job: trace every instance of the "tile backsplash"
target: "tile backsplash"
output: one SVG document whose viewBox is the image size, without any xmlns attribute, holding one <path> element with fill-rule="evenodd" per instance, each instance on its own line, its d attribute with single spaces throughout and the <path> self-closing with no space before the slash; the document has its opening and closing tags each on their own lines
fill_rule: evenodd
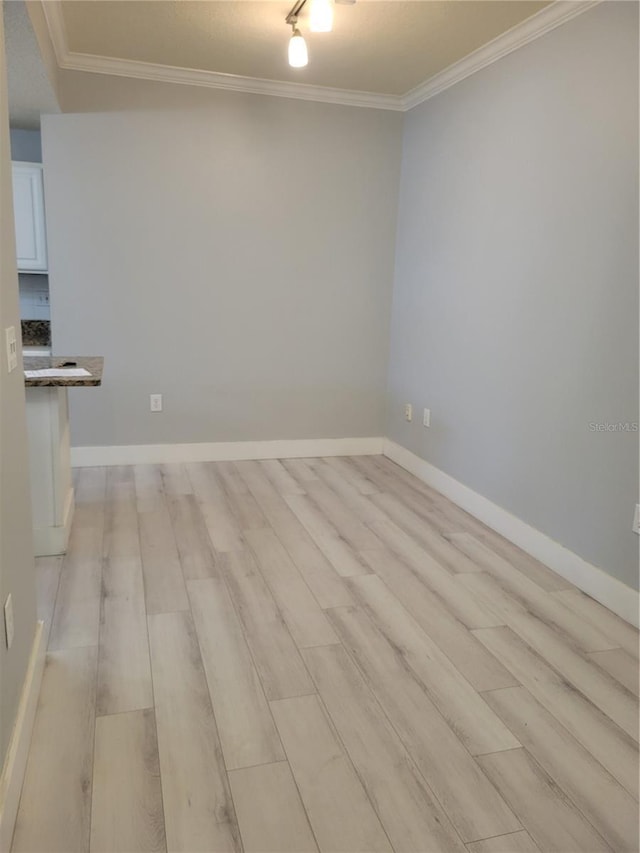
<svg viewBox="0 0 640 853">
<path fill-rule="evenodd" d="M 21 320 L 50 320 L 48 275 L 39 274 L 19 273 L 19 289 Z"/>
</svg>

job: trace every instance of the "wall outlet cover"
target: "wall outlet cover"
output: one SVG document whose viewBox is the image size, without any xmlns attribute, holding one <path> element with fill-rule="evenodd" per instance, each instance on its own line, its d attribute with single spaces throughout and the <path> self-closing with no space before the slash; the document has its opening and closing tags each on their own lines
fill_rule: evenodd
<svg viewBox="0 0 640 853">
<path fill-rule="evenodd" d="M 633 532 L 640 535 L 640 504 L 636 504 L 635 508 L 633 524 Z"/>
<path fill-rule="evenodd" d="M 150 412 L 162 412 L 163 408 L 162 394 L 150 394 Z"/>
<path fill-rule="evenodd" d="M 12 372 L 17 366 L 17 344 L 15 328 L 13 325 L 5 329 L 8 372 Z"/>
<path fill-rule="evenodd" d="M 426 427 L 430 427 L 430 409 L 426 408 L 423 411 L 423 426 Z"/>
</svg>

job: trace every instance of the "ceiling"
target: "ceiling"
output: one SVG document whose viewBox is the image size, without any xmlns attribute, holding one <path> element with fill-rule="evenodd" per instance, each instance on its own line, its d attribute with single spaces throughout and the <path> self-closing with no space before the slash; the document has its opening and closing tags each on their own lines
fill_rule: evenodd
<svg viewBox="0 0 640 853">
<path fill-rule="evenodd" d="M 3 3 L 3 15 L 5 34 L 9 113 L 11 127 L 33 129 L 40 128 L 40 114 L 59 112 L 57 101 L 43 62 L 37 42 L 25 4 L 22 0 L 9 0 Z"/>
<path fill-rule="evenodd" d="M 259 0 L 64 0 L 61 7 L 67 49 L 71 55 L 81 54 L 253 78 L 396 96 L 402 95 L 542 9 L 549 3 L 513 0 L 360 0 L 354 5 L 335 5 L 334 32 L 322 34 L 309 33 L 306 8 L 301 14 L 299 26 L 309 45 L 309 65 L 302 69 L 291 69 L 287 62 L 287 48 L 290 31 L 284 20 L 294 1 Z"/>
</svg>

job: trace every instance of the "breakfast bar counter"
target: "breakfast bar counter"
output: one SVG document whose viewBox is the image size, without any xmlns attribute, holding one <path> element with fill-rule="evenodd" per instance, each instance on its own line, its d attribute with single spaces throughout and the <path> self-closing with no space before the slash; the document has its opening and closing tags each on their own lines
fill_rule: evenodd
<svg viewBox="0 0 640 853">
<path fill-rule="evenodd" d="M 35 556 L 64 554 L 66 550 L 74 507 L 74 497 L 71 473 L 68 387 L 97 387 L 102 383 L 103 358 L 92 356 L 23 356 L 24 363 L 34 546 Z"/>
</svg>

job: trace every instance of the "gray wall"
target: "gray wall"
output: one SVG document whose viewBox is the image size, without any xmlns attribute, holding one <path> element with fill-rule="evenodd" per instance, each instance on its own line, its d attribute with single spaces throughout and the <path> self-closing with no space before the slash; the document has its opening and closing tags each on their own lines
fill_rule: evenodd
<svg viewBox="0 0 640 853">
<path fill-rule="evenodd" d="M 36 130 L 28 130 L 16 128 L 10 128 L 10 137 L 11 159 L 15 161 L 38 163 L 42 162 L 41 139 L 40 131 Z"/>
<path fill-rule="evenodd" d="M 630 528 L 638 495 L 638 432 L 590 431 L 590 423 L 638 422 L 638 6 L 633 3 L 604 3 L 411 111 L 406 117 L 399 211 L 389 382 L 388 436 L 632 587 L 638 585 L 638 538 Z M 432 408 L 432 428 L 424 429 L 419 416 L 410 424 L 403 421 L 403 403 Z"/>
<path fill-rule="evenodd" d="M 104 386 L 98 391 L 74 394 L 72 401 L 72 444 L 81 446 L 382 435 L 384 421 L 390 308 L 401 142 L 401 116 L 392 113 L 132 81 L 71 74 L 77 89 L 75 104 L 67 94 L 65 109 L 91 108 L 91 112 L 42 117 L 53 339 L 56 353 L 103 353 L 106 366 Z M 149 393 L 164 393 L 164 413 L 149 413 Z"/>
<path fill-rule="evenodd" d="M 3 763 L 11 735 L 34 636 L 36 613 L 26 432 L 25 395 L 21 358 L 17 370 L 8 375 L 4 348 L 0 358 L 0 605 L 11 593 L 13 601 L 15 633 L 13 647 L 7 651 L 4 639 L 4 626 L 0 630 L 0 768 Z M 9 137 L 2 15 L 0 16 L 0 326 L 2 330 L 12 325 L 20 329 L 9 151 Z"/>
</svg>

